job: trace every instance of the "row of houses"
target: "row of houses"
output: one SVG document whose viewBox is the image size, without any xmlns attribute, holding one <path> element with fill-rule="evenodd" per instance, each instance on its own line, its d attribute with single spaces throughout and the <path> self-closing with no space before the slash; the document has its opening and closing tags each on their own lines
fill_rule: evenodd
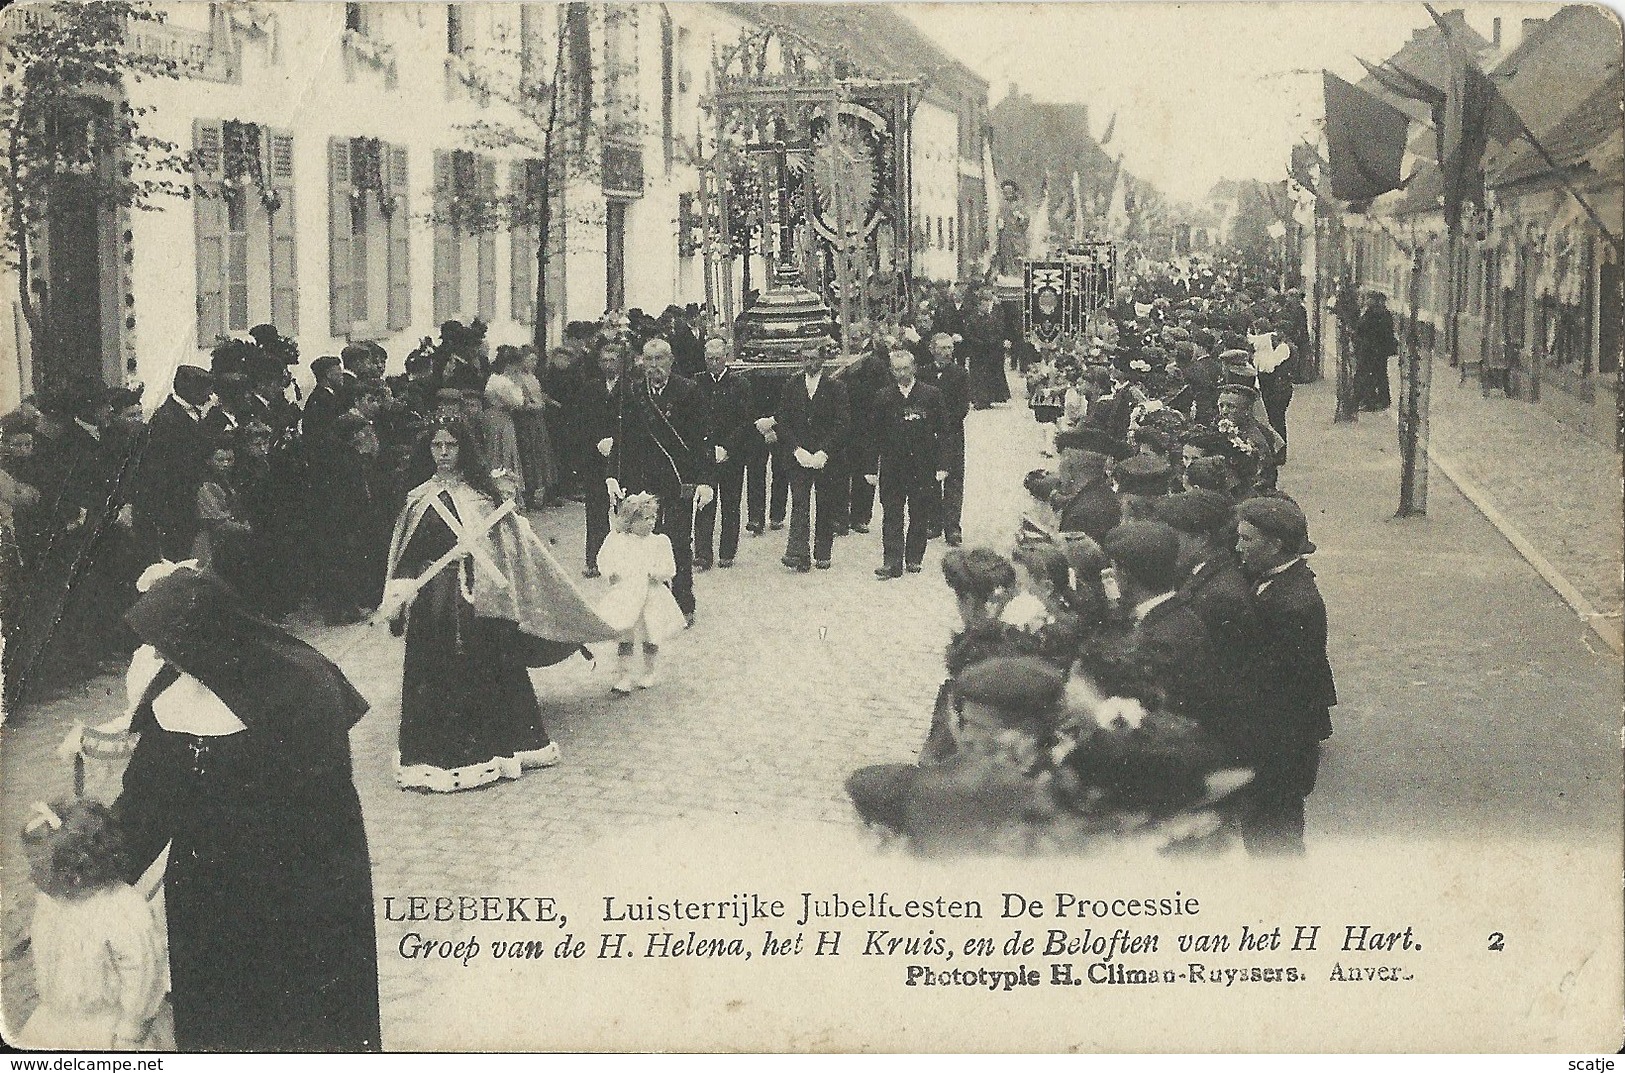
<svg viewBox="0 0 1625 1073">
<path fill-rule="evenodd" d="M 743 36 L 768 29 L 840 57 L 848 75 L 910 79 L 916 84 L 909 152 L 914 274 L 925 279 L 952 279 L 972 269 L 985 250 L 986 212 L 982 138 L 987 116 L 987 83 L 932 44 L 900 13 L 878 6 L 624 3 L 243 3 L 160 4 L 163 21 L 132 26 L 125 46 L 179 60 L 183 77 L 125 86 L 129 102 L 148 109 L 142 130 L 194 155 L 193 198 L 159 201 L 156 211 L 113 211 L 64 196 L 35 239 L 37 286 L 48 292 L 61 328 L 50 346 L 34 347 L 17 299 L 0 300 L 0 334 L 15 357 L 0 365 L 0 412 L 40 386 L 76 375 L 159 387 L 147 397 L 155 405 L 176 364 L 203 362 L 216 338 L 268 321 L 296 340 L 307 358 L 361 339 L 381 342 L 396 363 L 443 321 L 481 319 L 494 342 L 529 340 L 539 314 L 556 334 L 566 320 L 595 318 L 608 308 L 661 308 L 705 301 L 705 263 L 693 233 L 702 166 L 719 141 L 708 103 L 722 65 Z M 560 60 L 569 67 L 553 128 L 570 165 L 540 168 L 538 118 L 498 88 Z M 551 207 L 544 309 L 536 309 L 539 235 L 535 216 L 492 222 L 457 216 L 458 203 L 538 204 L 545 196 Z M 22 4 L 2 16 L 12 28 L 45 9 Z M 16 278 L 0 277 L 0 295 L 16 296 Z"/>
<path fill-rule="evenodd" d="M 1508 398 L 1532 403 L 1612 446 L 1618 435 L 1625 296 L 1622 291 L 1621 238 L 1625 236 L 1625 158 L 1621 29 L 1617 17 L 1601 6 L 1573 5 L 1557 9 L 1548 19 L 1524 19 L 1515 45 L 1504 43 L 1499 19 L 1489 40 L 1474 32 L 1459 11 L 1445 13 L 1451 39 L 1469 51 L 1538 143 L 1521 136 L 1491 142 L 1485 156 L 1486 204 L 1464 219 L 1456 259 L 1451 264 L 1432 127 L 1418 125 L 1407 155 L 1406 173 L 1414 176 L 1404 189 L 1377 198 L 1364 214 L 1347 214 L 1341 222 L 1342 251 L 1360 287 L 1385 292 L 1397 313 L 1411 314 L 1411 250 L 1420 248 L 1422 260 L 1416 312 L 1421 343 Z M 1440 28 L 1419 29 L 1390 63 L 1436 86 L 1448 85 L 1448 55 Z M 1372 77 L 1358 85 L 1426 123 L 1427 106 L 1390 93 Z M 1452 339 L 1448 312 L 1458 310 Z"/>
</svg>

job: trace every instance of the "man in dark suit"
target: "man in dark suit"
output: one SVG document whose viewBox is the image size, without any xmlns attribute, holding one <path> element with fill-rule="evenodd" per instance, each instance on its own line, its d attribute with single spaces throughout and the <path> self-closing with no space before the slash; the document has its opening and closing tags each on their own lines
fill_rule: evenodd
<svg viewBox="0 0 1625 1073">
<path fill-rule="evenodd" d="M 695 381 L 706 401 L 709 419 L 709 437 L 715 465 L 717 499 L 700 510 L 696 520 L 695 549 L 695 569 L 708 569 L 713 563 L 713 533 L 716 528 L 720 503 L 721 530 L 716 539 L 717 566 L 732 567 L 739 543 L 741 505 L 746 459 L 763 442 L 753 425 L 756 415 L 754 395 L 749 380 L 729 370 L 730 346 L 726 338 L 714 335 L 704 343 L 705 369 Z"/>
<path fill-rule="evenodd" d="M 315 455 L 336 443 L 335 426 L 337 418 L 350 409 L 343 368 L 339 358 L 325 355 L 312 362 L 312 371 L 317 382 L 305 404 L 301 429 L 304 441 Z"/>
<path fill-rule="evenodd" d="M 992 404 L 1010 401 L 1010 395 L 1005 369 L 1006 351 L 1011 341 L 1002 313 L 997 307 L 996 296 L 989 290 L 979 295 L 974 313 L 967 318 L 957 332 L 962 336 L 973 406 L 977 409 L 988 409 Z"/>
<path fill-rule="evenodd" d="M 942 397 L 944 416 L 944 433 L 947 443 L 947 477 L 943 480 L 940 492 L 940 518 L 933 532 L 939 527 L 949 547 L 959 547 L 963 541 L 962 530 L 965 466 L 965 421 L 970 408 L 970 392 L 968 375 L 955 359 L 953 335 L 938 331 L 931 338 L 928 351 L 929 362 L 918 367 L 921 380 L 936 388 Z"/>
<path fill-rule="evenodd" d="M 139 482 L 134 495 L 134 512 L 139 540 L 162 557 L 176 562 L 189 558 L 196 529 L 196 493 L 216 430 L 208 412 L 213 380 L 205 369 L 182 364 L 175 371 L 172 395 L 157 409 L 149 422 L 146 443 L 139 469 Z"/>
<path fill-rule="evenodd" d="M 1159 499 L 1153 509 L 1154 517 L 1173 528 L 1179 541 L 1180 596 L 1203 622 L 1213 642 L 1217 672 L 1216 686 L 1222 702 L 1228 705 L 1228 714 L 1214 728 L 1231 760 L 1250 765 L 1249 742 L 1244 728 L 1252 718 L 1254 707 L 1253 684 L 1248 662 L 1250 649 L 1254 642 L 1253 587 L 1243 573 L 1235 551 L 1235 525 L 1232 503 L 1220 493 L 1200 488 Z"/>
<path fill-rule="evenodd" d="M 609 516 L 610 508 L 606 479 L 610 475 L 609 460 L 619 430 L 626 359 L 624 348 L 619 343 L 605 343 L 596 355 L 596 368 L 583 376 L 577 420 L 583 442 L 578 452 L 582 467 L 586 533 L 584 577 L 593 578 L 600 576 L 597 564 L 598 553 L 610 530 Z"/>
<path fill-rule="evenodd" d="M 947 300 L 939 304 L 933 312 L 933 325 L 936 330 L 953 334 L 963 335 L 966 322 L 975 312 L 974 307 L 969 304 L 966 283 L 957 281 L 952 284 Z"/>
<path fill-rule="evenodd" d="M 642 348 L 643 377 L 628 384 L 622 399 L 620 428 L 612 446 L 611 471 L 626 492 L 653 492 L 659 499 L 659 517 L 654 530 L 670 538 L 676 567 L 671 592 L 692 626 L 696 609 L 693 587 L 693 514 L 712 502 L 714 461 L 709 440 L 707 406 L 698 386 L 672 372 L 673 357 L 670 343 L 657 338 L 648 340 Z"/>
<path fill-rule="evenodd" d="M 879 488 L 883 517 L 883 564 L 874 573 L 884 581 L 921 570 L 930 522 L 938 515 L 935 491 L 948 474 L 949 446 L 944 430 L 945 420 L 942 396 L 937 389 L 918 380 L 913 353 L 899 346 L 891 351 L 889 361 L 894 384 L 881 391 L 874 400 L 872 412 L 873 447 L 865 466 L 865 481 Z"/>
<path fill-rule="evenodd" d="M 850 531 L 868 533 L 873 517 L 875 490 L 865 479 L 866 460 L 874 449 L 873 412 L 875 400 L 893 384 L 889 363 L 889 348 L 878 338 L 863 355 L 836 375 L 846 387 L 850 403 L 850 417 L 846 438 L 846 449 L 838 460 L 840 467 L 837 481 L 841 495 L 841 512 L 835 523 L 838 536 Z"/>
<path fill-rule="evenodd" d="M 1217 686 L 1217 668 L 1212 639 L 1199 617 L 1179 595 L 1178 553 L 1180 544 L 1173 529 L 1158 521 L 1129 521 L 1108 532 L 1101 546 L 1115 567 L 1123 607 L 1128 610 L 1133 624 L 1128 643 L 1144 659 L 1167 695 L 1171 707 L 1219 738 L 1224 733 L 1222 723 L 1229 713 Z"/>
<path fill-rule="evenodd" d="M 1096 429 L 1085 427 L 1066 431 L 1057 436 L 1056 446 L 1060 453 L 1059 482 L 1049 501 L 1062 532 L 1083 532 L 1098 543 L 1121 521 L 1119 501 L 1107 469 L 1114 446 L 1104 433 Z"/>
<path fill-rule="evenodd" d="M 840 515 L 837 465 L 832 465 L 838 452 L 846 448 L 850 408 L 847 389 L 841 382 L 824 374 L 825 355 L 824 344 L 813 344 L 801 351 L 801 372 L 786 381 L 771 430 L 790 461 L 790 526 L 786 552 L 781 562 L 799 572 L 830 568 L 835 522 Z"/>
<path fill-rule="evenodd" d="M 1303 853 L 1304 801 L 1315 785 L 1322 742 L 1331 735 L 1330 708 L 1337 704 L 1336 689 L 1327 654 L 1327 611 L 1305 556 L 1313 552 L 1303 511 L 1292 501 L 1273 497 L 1246 500 L 1237 507 L 1237 554 L 1254 590 L 1255 642 L 1247 651 L 1257 699 L 1250 733 L 1255 777 L 1248 790 L 1252 807 L 1243 824 L 1243 840 L 1252 855 Z"/>
</svg>

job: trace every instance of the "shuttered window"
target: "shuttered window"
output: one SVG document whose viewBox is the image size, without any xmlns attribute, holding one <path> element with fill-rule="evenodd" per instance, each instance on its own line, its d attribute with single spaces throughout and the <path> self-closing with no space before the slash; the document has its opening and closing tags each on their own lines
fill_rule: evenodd
<svg viewBox="0 0 1625 1073">
<path fill-rule="evenodd" d="M 411 320 L 410 230 L 409 182 L 407 150 L 401 146 L 378 142 L 376 183 L 359 173 L 369 171 L 367 143 L 334 137 L 329 143 L 330 197 L 330 271 L 331 333 L 336 337 L 373 338 L 409 327 Z"/>
<path fill-rule="evenodd" d="M 194 120 L 195 197 L 194 202 L 197 293 L 197 345 L 208 349 L 216 338 L 226 333 L 225 286 L 225 207 L 221 192 L 223 173 L 223 149 L 221 127 L 219 121 Z"/>
<path fill-rule="evenodd" d="M 269 174 L 275 197 L 270 209 L 271 240 L 269 273 L 271 322 L 284 334 L 291 336 L 298 332 L 298 277 L 293 169 L 293 135 L 285 130 L 273 129 L 269 135 Z"/>
<path fill-rule="evenodd" d="M 351 308 L 351 291 L 353 283 L 351 252 L 353 222 L 350 209 L 351 175 L 349 157 L 349 141 L 345 138 L 330 138 L 328 147 L 329 181 L 329 260 L 330 334 L 337 338 L 347 336 L 352 329 Z"/>
<path fill-rule="evenodd" d="M 197 345 L 206 350 L 222 335 L 243 330 L 266 319 L 287 335 L 297 332 L 297 259 L 293 135 L 285 129 L 244 127 L 249 151 L 258 153 L 258 171 L 245 161 L 237 166 L 244 171 L 236 182 L 227 183 L 226 120 L 194 120 L 194 197 Z"/>
<path fill-rule="evenodd" d="M 510 184 L 510 196 L 516 209 L 517 222 L 510 229 L 510 298 L 511 314 L 514 321 L 523 324 L 533 323 L 534 287 L 534 274 L 537 245 L 537 234 L 535 226 L 522 226 L 521 222 L 530 219 L 536 210 L 530 199 L 533 188 L 530 182 L 529 169 L 536 161 L 516 161 L 509 164 Z"/>
<path fill-rule="evenodd" d="M 478 277 L 477 312 L 479 318 L 488 325 L 495 319 L 497 304 L 497 246 L 495 232 L 488 229 L 478 233 Z M 489 206 L 495 201 L 497 190 L 495 161 L 481 156 L 478 162 L 478 191 L 481 201 Z"/>
<path fill-rule="evenodd" d="M 463 158 L 466 204 L 457 205 L 457 153 L 439 150 L 435 156 L 434 266 L 435 321 L 480 319 L 489 324 L 497 315 L 497 233 L 487 225 L 497 213 L 497 167 L 494 159 L 471 153 Z M 469 212 L 469 220 L 453 219 L 454 208 Z"/>
<path fill-rule="evenodd" d="M 452 154 L 448 151 L 436 151 L 434 161 L 434 294 L 434 320 L 438 323 L 457 318 L 461 312 L 461 259 L 460 236 L 450 219 L 452 200 Z"/>
<path fill-rule="evenodd" d="M 243 190 L 230 191 L 225 200 L 226 216 L 226 228 L 224 248 L 225 260 L 227 331 L 244 331 L 249 327 L 248 246 L 248 204 Z"/>
<path fill-rule="evenodd" d="M 389 146 L 386 153 L 387 167 L 386 183 L 394 200 L 389 220 L 388 289 L 387 327 L 392 331 L 404 330 L 411 324 L 411 288 L 409 232 L 410 212 L 407 150 L 400 146 Z"/>
</svg>

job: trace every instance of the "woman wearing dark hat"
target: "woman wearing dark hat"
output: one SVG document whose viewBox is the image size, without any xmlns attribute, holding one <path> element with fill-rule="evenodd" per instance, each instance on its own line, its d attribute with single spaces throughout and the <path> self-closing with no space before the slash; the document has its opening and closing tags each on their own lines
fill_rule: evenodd
<svg viewBox="0 0 1625 1073">
<path fill-rule="evenodd" d="M 352 779 L 349 733 L 368 705 L 333 663 L 285 631 L 248 613 L 230 587 L 209 574 L 185 567 L 158 578 L 143 576 L 150 587 L 125 616 L 141 643 L 128 672 L 133 731 L 140 736 L 114 809 L 131 849 L 126 881 L 135 882 L 169 844 L 165 892 L 176 1041 L 182 1051 L 358 1051 L 379 1049 L 379 1009 L 370 861 L 360 805 Z"/>
</svg>

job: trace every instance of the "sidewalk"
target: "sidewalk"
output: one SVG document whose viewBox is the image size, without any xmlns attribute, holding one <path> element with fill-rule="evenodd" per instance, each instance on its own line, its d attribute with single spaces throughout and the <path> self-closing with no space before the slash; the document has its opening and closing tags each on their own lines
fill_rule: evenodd
<svg viewBox="0 0 1625 1073">
<path fill-rule="evenodd" d="M 1331 657 L 1340 699 L 1316 790 L 1308 801 L 1310 836 L 1378 834 L 1583 841 L 1619 835 L 1621 663 L 1436 466 L 1430 474 L 1427 516 L 1396 521 L 1400 460 L 1394 423 L 1381 415 L 1363 415 L 1357 423 L 1333 423 L 1334 385 L 1328 381 L 1301 388 L 1290 412 L 1291 460 L 1280 482 L 1304 507 L 1318 551 L 1311 560 L 1329 611 Z M 1619 528 L 1604 538 L 1597 504 L 1555 496 L 1524 523 L 1532 541 L 1550 531 L 1535 524 L 1546 514 L 1575 517 L 1571 541 L 1541 550 L 1556 563 L 1619 561 Z M 1564 473 L 1563 456 L 1550 452 L 1551 480 L 1575 488 L 1598 478 Z M 1515 426 L 1478 455 L 1517 458 Z M 1539 478 L 1527 475 L 1519 486 L 1532 498 Z M 1435 384 L 1436 398 L 1454 396 L 1454 385 Z M 1443 443 L 1462 427 L 1444 422 Z"/>
<path fill-rule="evenodd" d="M 1430 434 L 1432 450 L 1482 491 L 1493 508 L 1518 530 L 1599 613 L 1610 618 L 1617 636 L 1625 593 L 1621 569 L 1622 544 L 1625 540 L 1620 455 L 1536 406 L 1496 394 L 1484 397 L 1473 380 L 1461 386 L 1447 368 L 1436 367 L 1431 399 Z"/>
</svg>

